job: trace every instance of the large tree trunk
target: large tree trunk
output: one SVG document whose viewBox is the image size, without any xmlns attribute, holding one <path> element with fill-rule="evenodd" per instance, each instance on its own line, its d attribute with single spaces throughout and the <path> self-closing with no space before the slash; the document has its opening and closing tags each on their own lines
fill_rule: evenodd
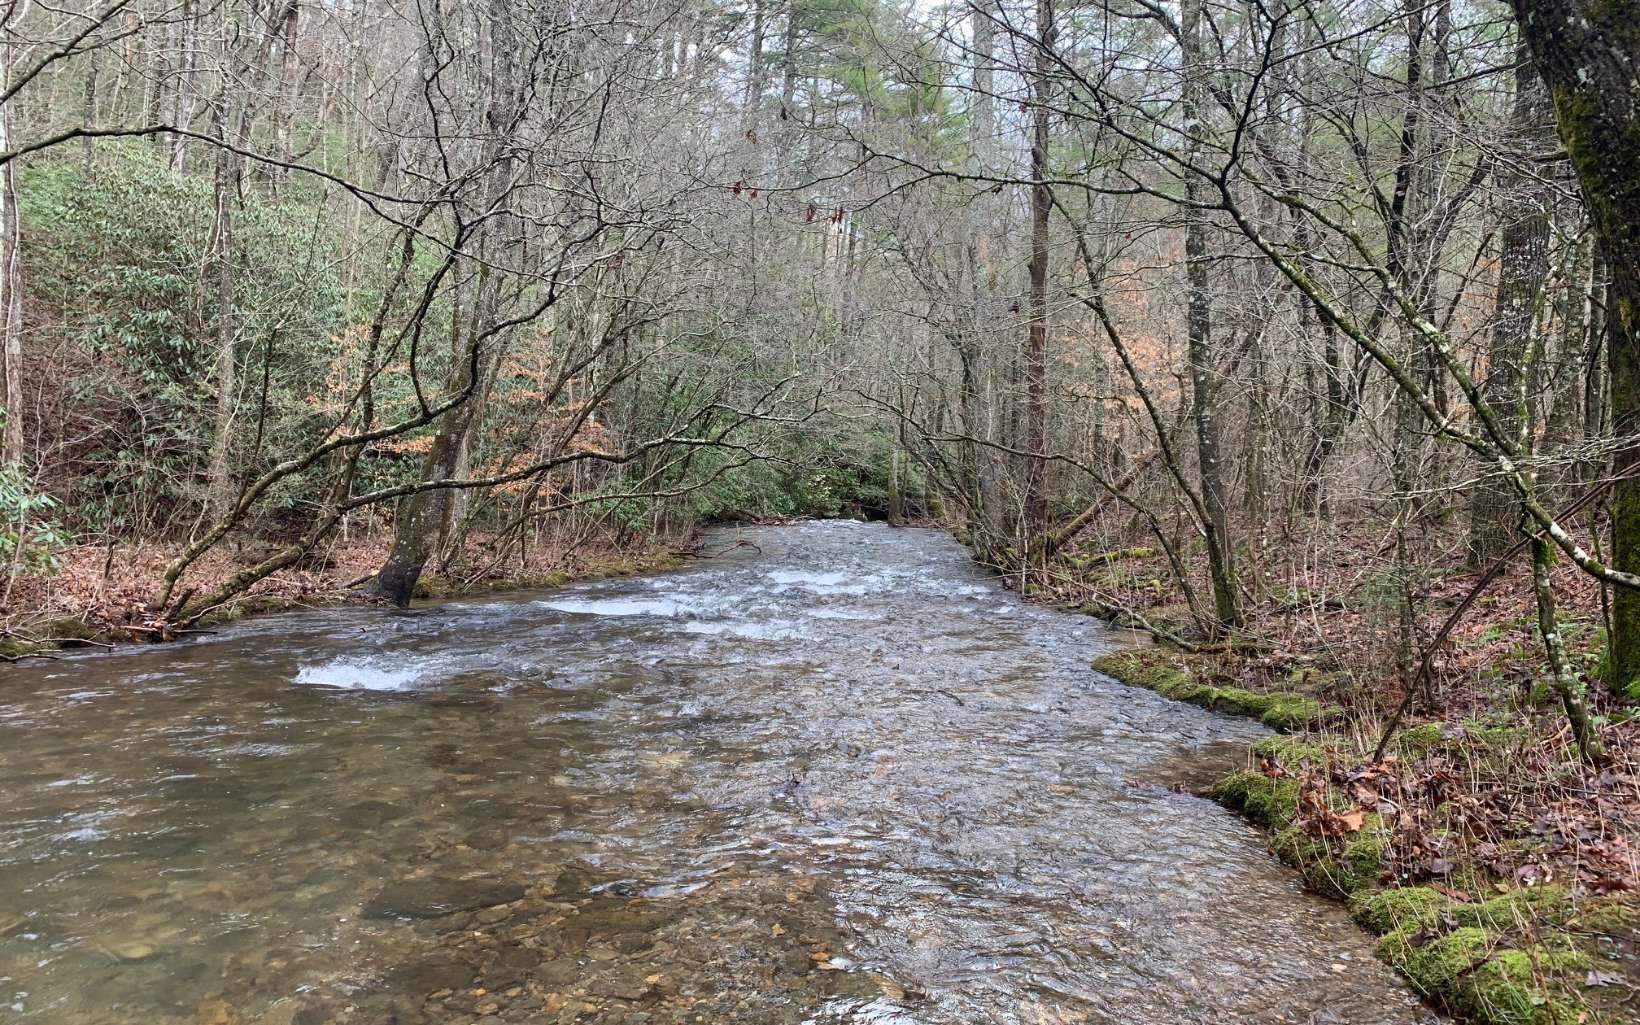
<svg viewBox="0 0 1640 1025">
<path fill-rule="evenodd" d="M 466 399 L 440 419 L 438 429 L 422 470 L 424 480 L 458 479 L 465 474 L 483 422 L 490 373 L 501 356 L 502 339 L 495 332 L 505 278 L 504 267 L 491 264 L 502 254 L 511 255 L 511 238 L 516 235 L 511 216 L 491 215 L 477 231 L 477 279 L 472 314 L 464 343 L 458 332 L 452 339 L 448 392 L 466 392 Z M 439 544 L 459 534 L 454 528 L 465 505 L 450 488 L 436 488 L 413 493 L 402 500 L 394 526 L 394 543 L 374 582 L 374 592 L 402 607 L 408 604 L 429 558 Z M 489 134 L 480 160 L 490 184 L 489 199 L 503 205 L 511 182 L 512 161 L 508 145 L 515 130 L 520 101 L 512 0 L 490 0 Z M 453 332 L 461 319 L 459 312 L 452 316 Z M 499 236 L 501 245 L 489 244 Z"/>
<path fill-rule="evenodd" d="M 275 136 L 275 155 L 280 161 L 290 162 L 295 155 L 296 60 L 300 6 L 293 0 L 282 9 L 282 20 L 272 28 L 280 36 L 279 47 L 280 51 L 273 116 Z M 287 176 L 287 169 L 280 167 L 269 167 L 269 174 L 275 185 L 283 184 Z"/>
<path fill-rule="evenodd" d="M 1044 454 L 1047 446 L 1047 405 L 1046 384 L 1048 329 L 1049 220 L 1052 198 L 1049 183 L 1049 112 L 1052 62 L 1051 55 L 1055 30 L 1053 0 L 1036 0 L 1037 40 L 1031 156 L 1033 185 L 1031 191 L 1031 252 L 1029 268 L 1029 318 L 1027 347 L 1024 363 L 1027 408 L 1025 446 L 1030 454 L 1026 458 L 1024 490 L 1025 529 L 1033 538 L 1047 527 Z"/>
<path fill-rule="evenodd" d="M 748 54 L 749 67 L 742 105 L 743 120 L 749 129 L 755 130 L 758 124 L 765 85 L 765 71 L 764 48 L 767 33 L 766 6 L 764 0 L 753 0 L 753 15 L 752 32 Z"/>
<path fill-rule="evenodd" d="M 1535 327 L 1541 287 L 1548 270 L 1550 221 L 1544 197 L 1539 189 L 1529 188 L 1524 175 L 1506 174 L 1503 183 L 1505 187 L 1498 283 L 1487 373 L 1483 393 L 1498 422 L 1512 440 L 1528 419 L 1518 402 L 1524 370 L 1522 361 Z M 1469 552 L 1472 565 L 1483 567 L 1497 560 L 1515 542 L 1522 511 L 1518 495 L 1506 477 L 1497 475 L 1484 478 L 1471 494 Z M 1523 48 L 1515 74 L 1514 123 L 1524 152 L 1540 149 L 1549 114 L 1541 79 Z"/>
<path fill-rule="evenodd" d="M 1640 65 L 1640 24 L 1631 5 L 1594 0 L 1513 0 L 1535 66 L 1548 84 L 1561 138 L 1573 162 L 1609 274 L 1604 337 L 1609 377 L 1612 432 L 1615 439 L 1611 509 L 1611 562 L 1616 570 L 1640 574 L 1640 401 L 1640 192 L 1640 87 L 1634 78 Z M 1610 645 L 1610 684 L 1632 696 L 1640 696 L 1640 592 L 1618 587 L 1615 597 Z"/>
<path fill-rule="evenodd" d="M 777 130 L 777 178 L 784 183 L 794 177 L 788 173 L 787 165 L 796 136 L 795 125 L 795 101 L 798 77 L 797 49 L 799 44 L 800 16 L 797 0 L 788 0 L 780 59 L 782 72 L 781 98 L 778 116 L 780 124 Z"/>
<path fill-rule="evenodd" d="M 1187 338 L 1207 551 L 1218 626 L 1222 629 L 1240 625 L 1239 599 L 1226 500 L 1226 490 L 1221 455 L 1221 430 L 1216 407 L 1218 384 L 1212 341 L 1212 309 L 1207 251 L 1207 222 L 1200 207 L 1205 185 L 1196 174 L 1186 174 L 1187 205 L 1184 212 L 1187 291 Z M 1190 158 L 1196 164 L 1202 156 L 1201 134 L 1205 129 L 1204 113 L 1207 100 L 1206 70 L 1201 43 L 1202 0 L 1184 0 L 1181 6 L 1184 71 L 1184 115 Z"/>
<path fill-rule="evenodd" d="M 451 496 L 449 489 L 430 489 L 407 496 L 402 500 L 394 525 L 394 543 L 375 580 L 373 592 L 400 607 L 408 606 L 444 523 Z M 476 406 L 476 400 L 471 397 L 446 415 L 422 468 L 423 480 L 453 479 L 458 469 L 460 444 Z"/>
</svg>

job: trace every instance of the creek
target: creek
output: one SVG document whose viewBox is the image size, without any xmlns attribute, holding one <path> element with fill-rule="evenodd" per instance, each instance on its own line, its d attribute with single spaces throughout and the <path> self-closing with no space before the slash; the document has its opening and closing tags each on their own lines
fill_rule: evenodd
<svg viewBox="0 0 1640 1025">
<path fill-rule="evenodd" d="M 1126 639 L 1092 619 L 1035 607 L 989 582 L 944 533 L 830 521 L 713 531 L 703 560 L 682 571 L 399 611 L 355 608 L 260 617 L 184 643 L 0 668 L 0 1021 L 39 1025 L 405 1025 L 533 1022 L 942 1025 L 1335 1023 L 1401 1025 L 1438 1021 L 1371 954 L 1370 939 L 1267 854 L 1261 836 L 1228 812 L 1168 785 L 1262 732 L 1260 727 L 1124 687 L 1091 671 L 1089 659 Z"/>
</svg>

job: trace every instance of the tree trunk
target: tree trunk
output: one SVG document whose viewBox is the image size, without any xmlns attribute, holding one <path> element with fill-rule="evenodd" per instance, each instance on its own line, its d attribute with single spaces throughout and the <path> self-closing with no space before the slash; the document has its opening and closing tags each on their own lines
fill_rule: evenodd
<svg viewBox="0 0 1640 1025">
<path fill-rule="evenodd" d="M 216 392 L 213 440 L 208 473 L 209 507 L 212 517 L 220 517 L 233 503 L 231 461 L 232 431 L 237 385 L 235 290 L 233 227 L 233 207 L 237 190 L 233 166 L 236 159 L 225 149 L 218 149 L 215 184 L 215 303 L 217 355 L 215 377 Z"/>
<path fill-rule="evenodd" d="M 1517 399 L 1524 379 L 1522 361 L 1535 327 L 1542 284 L 1548 271 L 1550 222 L 1544 196 L 1519 174 L 1505 174 L 1499 270 L 1487 375 L 1482 393 L 1506 435 L 1513 441 L 1525 420 Z M 1470 564 L 1479 568 L 1495 562 L 1513 544 L 1520 526 L 1521 502 L 1511 483 L 1499 474 L 1483 478 L 1471 493 L 1469 547 Z M 1524 152 L 1540 149 L 1548 114 L 1542 82 L 1522 44 L 1515 74 L 1514 126 Z"/>
<path fill-rule="evenodd" d="M 1635 69 L 1640 66 L 1640 23 L 1630 5 L 1591 0 L 1513 0 L 1535 66 L 1548 84 L 1561 138 L 1573 162 L 1610 277 L 1604 338 L 1609 377 L 1611 430 L 1616 441 L 1611 504 L 1611 565 L 1621 572 L 1640 573 L 1640 381 L 1640 179 L 1640 85 L 1636 84 Z M 1640 697 L 1640 592 L 1618 587 L 1613 607 L 1609 683 L 1629 696 Z"/>
<path fill-rule="evenodd" d="M 225 145 L 217 147 L 213 186 L 215 209 L 211 254 L 214 272 L 213 295 L 216 330 L 216 347 L 214 431 L 207 474 L 207 507 L 212 518 L 220 518 L 237 501 L 232 482 L 231 456 L 237 388 L 237 358 L 238 320 L 236 302 L 234 213 L 238 198 L 241 158 Z M 240 37 L 243 27 L 235 28 L 232 14 L 224 11 L 223 38 L 220 56 L 223 79 L 213 105 L 217 139 L 243 147 L 248 133 L 247 100 L 235 90 L 243 86 L 245 64 Z"/>
<path fill-rule="evenodd" d="M 767 29 L 766 18 L 766 8 L 764 0 L 753 0 L 753 19 L 751 40 L 749 45 L 748 60 L 749 67 L 742 106 L 744 120 L 748 128 L 753 130 L 757 127 L 765 85 L 764 47 Z"/>
<path fill-rule="evenodd" d="M 0 467 L 16 466 L 22 462 L 24 445 L 21 372 L 22 302 L 21 232 L 17 190 L 17 161 L 9 161 L 0 170 L 0 377 L 3 381 L 3 390 L 0 394 L 0 412 L 4 418 L 0 431 Z M 0 104 L 0 150 L 9 149 L 8 110 Z M 0 53 L 0 65 L 9 66 L 9 54 Z M 0 86 L 5 83 L 5 74 L 0 70 Z"/>
<path fill-rule="evenodd" d="M 786 166 L 791 154 L 792 144 L 796 134 L 793 123 L 795 116 L 794 106 L 798 76 L 797 50 L 799 37 L 800 18 L 797 0 L 788 0 L 781 55 L 782 82 L 777 135 L 777 175 L 782 182 L 791 179 Z"/>
<path fill-rule="evenodd" d="M 464 344 L 456 328 L 461 319 L 459 312 L 452 315 L 451 369 L 447 379 L 449 393 L 467 392 L 465 399 L 442 418 L 422 470 L 424 480 L 459 479 L 464 473 L 482 426 L 490 372 L 499 360 L 502 341 L 495 333 L 504 281 L 505 259 L 492 266 L 499 255 L 509 253 L 516 232 L 510 215 L 492 215 L 476 230 L 478 274 L 471 318 Z M 373 592 L 402 607 L 408 604 L 427 562 L 437 546 L 461 533 L 453 529 L 462 508 L 451 488 L 419 491 L 402 499 L 394 526 L 394 543 L 374 582 Z M 512 160 L 508 144 L 517 127 L 519 96 L 512 0 L 491 0 L 488 81 L 490 95 L 487 122 L 490 131 L 481 156 L 491 201 L 480 205 L 481 210 L 503 202 L 511 183 Z M 490 244 L 499 235 L 502 245 Z"/>
<path fill-rule="evenodd" d="M 179 17 L 180 64 L 174 97 L 173 124 L 179 128 L 187 129 L 193 120 L 198 38 L 195 0 L 182 0 Z M 179 172 L 185 169 L 188 138 L 180 134 L 172 134 L 168 167 Z"/>
<path fill-rule="evenodd" d="M 1052 60 L 1051 55 L 1055 32 L 1053 0 L 1037 0 L 1036 11 L 1038 37 L 1033 94 L 1034 101 L 1031 155 L 1031 252 L 1029 268 L 1029 318 L 1027 348 L 1024 368 L 1027 401 L 1025 447 L 1029 453 L 1025 469 L 1024 506 L 1026 531 L 1034 538 L 1047 527 L 1044 456 L 1047 445 L 1047 406 L 1046 383 L 1048 330 L 1049 220 L 1052 198 L 1049 183 L 1049 122 Z"/>
<path fill-rule="evenodd" d="M 299 4 L 290 1 L 283 9 L 282 21 L 278 28 L 280 36 L 280 51 L 273 116 L 275 136 L 275 154 L 281 161 L 290 162 L 295 156 L 294 126 L 296 98 L 296 50 L 299 28 Z M 270 177 L 275 185 L 283 184 L 288 174 L 286 167 L 269 167 Z"/>
<path fill-rule="evenodd" d="M 1205 515 L 1204 529 L 1215 610 L 1220 630 L 1240 625 L 1241 618 L 1221 456 L 1221 431 L 1216 408 L 1218 384 L 1212 344 L 1212 316 L 1205 213 L 1196 205 L 1202 200 L 1204 184 L 1198 175 L 1186 173 L 1185 236 L 1187 292 L 1187 338 L 1202 498 Z M 1202 157 L 1201 133 L 1205 130 L 1203 115 L 1207 98 L 1206 70 L 1201 45 L 1202 0 L 1184 0 L 1181 6 L 1181 30 L 1183 37 L 1185 131 L 1189 137 L 1187 147 L 1192 164 Z"/>
</svg>

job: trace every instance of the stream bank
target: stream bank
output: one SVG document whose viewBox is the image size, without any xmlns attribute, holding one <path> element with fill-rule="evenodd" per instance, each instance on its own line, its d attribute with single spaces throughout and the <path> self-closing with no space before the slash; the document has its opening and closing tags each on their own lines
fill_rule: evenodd
<svg viewBox="0 0 1640 1025">
<path fill-rule="evenodd" d="M 63 566 L 48 579 L 29 580 L 18 589 L 6 615 L 0 619 L 0 663 L 52 657 L 58 652 L 172 640 L 179 636 L 153 620 L 148 607 L 177 546 L 147 546 L 116 552 L 95 546 L 65 552 Z M 553 548 L 539 545 L 527 559 L 506 561 L 480 573 L 469 570 L 460 580 L 429 570 L 418 583 L 414 598 L 424 601 L 550 588 L 567 584 L 676 569 L 688 559 L 693 547 L 654 542 L 631 546 L 601 544 Z M 359 585 L 385 559 L 391 537 L 382 535 L 332 545 L 300 567 L 275 574 L 225 606 L 206 614 L 190 632 L 208 631 L 253 615 L 381 603 Z M 218 581 L 258 561 L 260 553 L 254 548 L 249 551 L 224 550 L 207 554 L 196 569 L 198 580 Z M 483 548 L 491 538 L 473 537 L 468 567 L 494 560 Z"/>
<path fill-rule="evenodd" d="M 1565 793 L 1541 792 L 1530 806 L 1536 818 L 1521 822 L 1523 802 L 1499 803 L 1498 793 L 1524 779 L 1556 779 L 1546 762 L 1576 765 L 1575 751 L 1537 744 L 1530 731 L 1494 722 L 1416 722 L 1394 732 L 1382 762 L 1371 760 L 1378 738 L 1377 723 L 1350 717 L 1311 691 L 1250 690 L 1232 683 L 1255 675 L 1238 668 L 1235 654 L 1190 655 L 1156 646 L 1111 652 L 1094 660 L 1093 667 L 1119 681 L 1223 712 L 1251 716 L 1284 733 L 1247 744 L 1244 767 L 1201 790 L 1268 831 L 1270 851 L 1300 871 L 1313 890 L 1341 901 L 1362 926 L 1378 936 L 1375 955 L 1402 973 L 1417 991 L 1460 1018 L 1478 1025 L 1594 1025 L 1634 1021 L 1631 999 L 1640 989 L 1640 905 L 1630 879 L 1636 868 L 1625 847 L 1590 829 L 1605 810 L 1576 792 L 1576 778 L 1561 781 Z M 1635 746 L 1621 743 L 1605 772 L 1636 778 Z M 1567 825 L 1575 842 L 1556 842 Z"/>
</svg>

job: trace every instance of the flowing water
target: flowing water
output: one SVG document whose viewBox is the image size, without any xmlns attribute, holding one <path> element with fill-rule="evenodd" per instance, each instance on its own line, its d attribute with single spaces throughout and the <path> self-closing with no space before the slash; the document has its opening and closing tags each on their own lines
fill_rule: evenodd
<svg viewBox="0 0 1640 1025">
<path fill-rule="evenodd" d="M 714 533 L 716 555 L 685 571 L 405 612 L 359 609 L 264 618 L 191 643 L 0 670 L 0 1021 L 99 1025 L 513 1022 L 738 1023 L 1414 1023 L 1434 1020 L 1370 955 L 1369 940 L 1268 857 L 1257 834 L 1217 807 L 1164 786 L 1200 756 L 1256 734 L 1257 727 L 1123 687 L 1090 671 L 1088 659 L 1119 640 L 1093 620 L 1031 607 L 986 581 L 945 535 L 827 521 Z"/>
</svg>

